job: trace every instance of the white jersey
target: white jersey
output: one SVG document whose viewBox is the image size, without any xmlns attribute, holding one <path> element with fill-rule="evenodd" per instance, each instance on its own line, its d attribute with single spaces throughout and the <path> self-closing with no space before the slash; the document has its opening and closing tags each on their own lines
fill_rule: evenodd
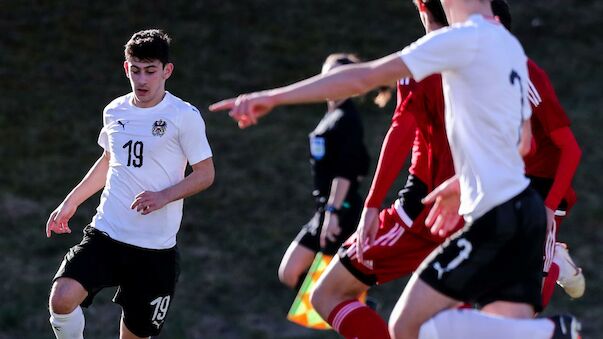
<svg viewBox="0 0 603 339">
<path fill-rule="evenodd" d="M 481 216 L 496 206 L 517 195 L 529 185 L 529 181 L 524 175 L 524 163 L 518 151 L 522 122 L 530 118 L 531 110 L 528 98 L 528 83 L 527 58 L 520 43 L 501 25 L 480 15 L 472 15 L 463 23 L 444 28 L 427 35 L 403 50 L 399 54 L 417 82 L 434 73 L 442 73 L 445 106 L 446 128 L 456 172 L 459 177 L 461 190 L 461 204 L 459 212 L 469 222 Z"/>
<path fill-rule="evenodd" d="M 110 164 L 105 185 L 96 214 L 93 218 L 91 225 L 108 234 L 112 239 L 139 247 L 154 249 L 164 249 L 173 247 L 176 243 L 176 235 L 179 229 L 182 217 L 183 200 L 177 200 L 156 211 L 143 215 L 130 208 L 135 196 L 144 191 L 160 191 L 183 180 L 187 161 L 191 164 L 195 164 L 212 156 L 205 132 L 205 125 L 199 111 L 188 103 L 166 92 L 162 101 L 154 107 L 140 108 L 132 104 L 132 93 L 119 97 L 106 106 L 103 113 L 103 126 L 97 142 L 110 154 Z"/>
</svg>

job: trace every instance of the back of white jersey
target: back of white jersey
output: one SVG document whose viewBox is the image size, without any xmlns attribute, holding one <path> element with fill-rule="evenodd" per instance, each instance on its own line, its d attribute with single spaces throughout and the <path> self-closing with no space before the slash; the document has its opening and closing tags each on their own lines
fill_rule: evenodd
<svg viewBox="0 0 603 339">
<path fill-rule="evenodd" d="M 103 116 L 104 125 L 99 137 L 99 144 L 110 153 L 110 166 L 106 182 L 96 214 L 91 222 L 93 226 L 105 232 L 113 239 L 143 248 L 162 249 L 173 247 L 176 243 L 176 235 L 181 224 L 183 200 L 175 201 L 156 211 L 143 215 L 130 208 L 135 196 L 144 191 L 160 191 L 183 180 L 187 162 L 194 164 L 212 156 L 205 132 L 205 124 L 198 110 L 168 92 L 159 104 L 150 108 L 139 108 L 131 104 L 132 94 L 117 98 L 105 108 Z"/>
<path fill-rule="evenodd" d="M 508 200 L 526 188 L 530 182 L 524 175 L 524 164 L 518 150 L 522 122 L 530 118 L 531 110 L 527 97 L 528 85 L 527 58 L 519 42 L 501 25 L 480 15 L 473 15 L 466 22 L 442 29 L 426 36 L 399 53 L 417 81 L 433 73 L 442 73 L 446 112 L 446 126 L 456 172 L 459 176 L 461 187 L 461 206 L 459 212 L 468 221 L 478 218 L 494 207 Z"/>
</svg>

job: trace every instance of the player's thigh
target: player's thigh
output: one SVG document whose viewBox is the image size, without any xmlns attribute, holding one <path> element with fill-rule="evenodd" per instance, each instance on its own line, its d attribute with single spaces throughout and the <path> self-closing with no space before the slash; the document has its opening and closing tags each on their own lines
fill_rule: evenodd
<svg viewBox="0 0 603 339">
<path fill-rule="evenodd" d="M 279 279 L 284 282 L 291 282 L 295 285 L 302 274 L 308 270 L 312 263 L 316 254 L 313 250 L 294 241 L 290 244 L 281 261 L 279 268 Z"/>
<path fill-rule="evenodd" d="M 51 306 L 62 300 L 69 300 L 69 302 L 80 299 L 81 295 L 80 286 L 87 292 L 85 298 L 79 302 L 85 307 L 90 305 L 94 297 L 102 288 L 110 286 L 116 286 L 118 280 L 117 276 L 118 266 L 116 258 L 117 249 L 114 241 L 97 229 L 87 226 L 84 230 L 84 236 L 81 242 L 71 248 L 65 256 L 53 280 L 56 284 L 53 283 L 53 292 L 51 298 Z"/>
<path fill-rule="evenodd" d="M 357 298 L 361 293 L 369 289 L 369 285 L 365 284 L 356 278 L 346 267 L 342 265 L 337 255 L 331 261 L 319 279 L 315 288 L 310 297 L 311 302 L 315 309 L 322 315 L 328 316 L 337 305 L 344 301 Z"/>
<path fill-rule="evenodd" d="M 166 319 L 174 297 L 176 285 L 180 273 L 179 256 L 177 248 L 167 250 L 157 251 L 138 249 L 128 249 L 126 271 L 115 297 L 114 301 L 123 307 L 122 319 L 127 329 L 137 336 L 142 337 L 155 336 L 159 334 Z"/>
<path fill-rule="evenodd" d="M 439 312 L 445 309 L 453 307 L 459 304 L 460 302 L 439 292 L 421 280 L 417 274 L 414 274 L 409 281 L 394 308 L 390 316 L 390 329 L 396 334 L 400 334 L 417 333 L 422 324 Z"/>
</svg>

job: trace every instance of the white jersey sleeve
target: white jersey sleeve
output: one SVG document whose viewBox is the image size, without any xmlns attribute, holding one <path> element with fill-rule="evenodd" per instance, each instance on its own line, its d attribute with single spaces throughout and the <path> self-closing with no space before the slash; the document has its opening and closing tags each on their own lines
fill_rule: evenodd
<svg viewBox="0 0 603 339">
<path fill-rule="evenodd" d="M 205 133 L 205 124 L 200 112 L 195 107 L 190 106 L 191 109 L 184 112 L 182 123 L 180 127 L 179 141 L 183 151 L 190 165 L 195 164 L 212 156 L 212 152 Z"/>
<path fill-rule="evenodd" d="M 469 26 L 453 26 L 455 27 L 444 28 L 433 32 L 423 37 L 402 50 L 398 53 L 412 74 L 415 81 L 420 81 L 430 75 L 460 68 L 465 66 L 471 62 L 475 56 L 479 46 L 479 34 L 475 27 Z"/>
</svg>

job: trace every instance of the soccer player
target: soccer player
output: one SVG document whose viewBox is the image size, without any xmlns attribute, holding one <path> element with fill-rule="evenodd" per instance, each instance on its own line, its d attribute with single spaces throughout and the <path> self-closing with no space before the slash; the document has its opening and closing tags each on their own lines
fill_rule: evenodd
<svg viewBox="0 0 603 339">
<path fill-rule="evenodd" d="M 580 161 L 581 151 L 575 138 L 570 128 L 570 122 L 559 102 L 552 85 L 547 75 L 533 60 L 528 59 L 528 68 L 530 80 L 529 98 L 533 113 L 531 120 L 533 140 L 534 146 L 524 159 L 526 164 L 526 173 L 530 179 L 530 184 L 541 196 L 544 201 L 547 213 L 547 222 L 548 228 L 544 266 L 545 278 L 543 286 L 543 306 L 547 305 L 552 295 L 556 281 L 563 287 L 567 294 L 574 298 L 578 298 L 583 295 L 585 287 L 584 277 L 580 269 L 575 265 L 568 252 L 565 244 L 556 242 L 558 227 L 576 201 L 575 193 L 571 186 L 572 181 Z M 492 6 L 493 12 L 503 25 L 510 30 L 512 19 L 508 4 L 505 0 L 492 0 Z"/>
<path fill-rule="evenodd" d="M 282 259 L 279 269 L 279 280 L 291 288 L 299 288 L 317 252 L 333 256 L 341 245 L 355 230 L 362 208 L 362 202 L 358 190 L 359 184 L 368 171 L 369 157 L 363 139 L 363 128 L 359 113 L 351 99 L 327 101 L 328 110 L 316 127 L 309 135 L 310 151 L 314 188 L 312 194 L 315 200 L 316 211 L 311 219 L 301 230 L 289 247 Z M 355 55 L 338 53 L 328 56 L 323 65 L 321 72 L 325 73 L 339 66 L 360 62 Z"/>
<path fill-rule="evenodd" d="M 276 106 L 343 98 L 407 77 L 420 81 L 432 74 L 441 73 L 446 107 L 446 128 L 456 174 L 424 199 L 427 203 L 435 202 L 426 220 L 433 233 L 445 235 L 458 224 L 460 212 L 467 223 L 466 227 L 441 248 L 428 257 L 411 279 L 392 313 L 389 332 L 396 338 L 438 337 L 455 338 L 511 338 L 516 337 L 551 338 L 555 327 L 549 319 L 532 320 L 532 314 L 541 308 L 541 272 L 543 265 L 542 253 L 546 231 L 546 216 L 542 199 L 529 187 L 529 181 L 524 175 L 524 162 L 517 148 L 531 114 L 528 102 L 528 82 L 527 59 L 521 45 L 504 27 L 494 20 L 490 0 L 441 0 L 451 27 L 433 32 L 399 52 L 370 62 L 340 67 L 334 71 L 279 88 L 244 95 L 211 105 L 212 110 L 230 109 L 229 115 L 242 127 L 250 126 Z M 462 301 L 483 304 L 483 313 L 451 309 Z M 370 236 L 357 242 L 362 246 L 374 244 Z M 486 313 L 500 315 L 493 318 Z"/>
<path fill-rule="evenodd" d="M 59 234 L 72 233 L 68 223 L 80 204 L 103 188 L 96 215 L 84 230 L 83 241 L 69 250 L 54 277 L 49 303 L 51 324 L 56 337 L 60 339 L 83 338 L 84 316 L 80 305 L 87 308 L 101 289 L 112 286 L 119 287 L 113 301 L 122 306 L 120 339 L 149 338 L 160 333 L 170 307 L 179 273 L 179 263 L 176 239 L 182 216 L 183 199 L 209 187 L 215 178 L 212 155 L 205 133 L 205 124 L 198 110 L 165 90 L 165 82 L 172 74 L 174 66 L 169 60 L 170 39 L 166 33 L 154 29 L 136 32 L 125 46 L 124 70 L 133 91 L 114 100 L 103 110 L 103 124 L 98 141 L 104 152 L 81 181 L 51 214 L 46 225 L 46 233 L 49 238 L 53 232 Z M 187 161 L 193 170 L 188 176 L 184 176 Z"/>
<path fill-rule="evenodd" d="M 377 233 L 374 243 L 362 253 L 357 253 L 356 238 L 351 238 L 342 248 L 318 283 L 311 297 L 314 306 L 324 319 L 328 319 L 332 327 L 344 337 L 361 338 L 389 338 L 388 326 L 378 314 L 354 298 L 374 284 L 381 284 L 412 273 L 426 256 L 445 239 L 431 234 L 424 224 L 427 210 L 421 202 L 428 192 L 455 174 L 444 126 L 444 100 L 440 74 L 434 74 L 418 83 L 408 77 L 397 82 L 398 104 L 394 113 L 391 126 L 384 140 L 376 172 L 365 203 L 362 221 L 359 227 L 359 233 Z M 427 33 L 448 25 L 440 0 L 415 1 L 420 17 Z M 379 214 L 379 210 L 388 191 L 404 165 L 406 156 L 412 147 L 412 158 L 407 182 L 398 199 L 390 207 Z"/>
</svg>

